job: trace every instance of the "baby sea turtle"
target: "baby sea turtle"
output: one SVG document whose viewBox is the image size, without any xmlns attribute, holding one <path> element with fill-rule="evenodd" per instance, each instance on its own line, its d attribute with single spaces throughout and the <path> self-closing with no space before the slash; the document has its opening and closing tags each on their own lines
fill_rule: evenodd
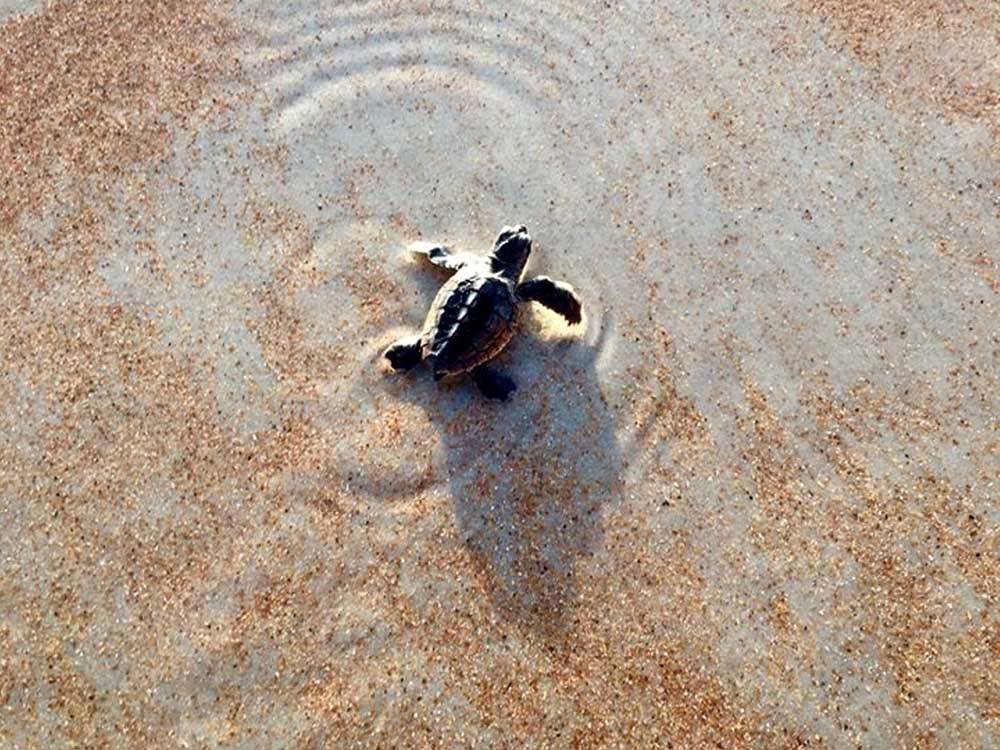
<svg viewBox="0 0 1000 750">
<path fill-rule="evenodd" d="M 420 242 L 410 248 L 423 255 L 432 263 L 455 273 L 438 293 L 430 308 L 421 333 L 399 340 L 385 351 L 384 355 L 396 371 L 408 370 L 424 360 L 432 369 L 435 380 L 470 371 L 483 394 L 490 398 L 505 400 L 516 387 L 511 379 L 485 366 L 486 362 L 498 354 L 509 342 L 517 327 L 520 303 L 530 301 L 538 302 L 560 314 L 572 325 L 581 322 L 581 304 L 574 290 L 567 284 L 541 276 L 522 282 L 521 278 L 531 250 L 532 241 L 525 225 L 502 228 L 489 257 L 457 252 L 439 244 Z"/>
</svg>

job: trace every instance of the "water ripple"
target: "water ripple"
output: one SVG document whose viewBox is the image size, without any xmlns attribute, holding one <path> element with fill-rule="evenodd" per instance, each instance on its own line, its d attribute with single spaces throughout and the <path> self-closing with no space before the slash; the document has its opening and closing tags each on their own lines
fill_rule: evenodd
<svg viewBox="0 0 1000 750">
<path fill-rule="evenodd" d="M 506 100 L 509 107 L 540 113 L 557 108 L 568 85 L 598 64 L 595 42 L 599 35 L 576 20 L 570 7 L 531 13 L 513 7 L 507 11 L 438 7 L 423 9 L 408 6 L 386 16 L 381 4 L 361 2 L 342 5 L 319 16 L 296 13 L 260 25 L 253 41 L 259 67 L 263 72 L 270 98 L 268 109 L 275 114 L 279 130 L 285 132 L 320 116 L 338 101 L 394 85 L 427 88 L 458 100 L 472 100 L 472 95 Z"/>
</svg>

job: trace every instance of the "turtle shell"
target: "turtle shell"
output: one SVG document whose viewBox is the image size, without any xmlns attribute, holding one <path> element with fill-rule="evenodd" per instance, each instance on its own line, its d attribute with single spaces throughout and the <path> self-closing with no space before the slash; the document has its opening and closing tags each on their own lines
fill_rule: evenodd
<svg viewBox="0 0 1000 750">
<path fill-rule="evenodd" d="M 503 278 L 474 269 L 463 269 L 457 273 L 441 288 L 431 307 L 422 333 L 423 355 L 433 369 L 435 378 L 468 371 L 497 355 L 507 344 L 513 335 L 517 318 L 517 302 L 512 284 Z"/>
</svg>

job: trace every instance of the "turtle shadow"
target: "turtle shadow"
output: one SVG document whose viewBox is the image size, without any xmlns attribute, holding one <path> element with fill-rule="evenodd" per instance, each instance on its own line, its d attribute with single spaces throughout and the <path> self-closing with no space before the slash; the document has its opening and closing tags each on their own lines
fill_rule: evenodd
<svg viewBox="0 0 1000 750">
<path fill-rule="evenodd" d="M 481 396 L 470 378 L 436 385 L 425 370 L 406 376 L 399 386 L 398 397 L 423 407 L 440 431 L 444 472 L 459 534 L 474 563 L 480 582 L 500 615 L 538 633 L 554 635 L 573 625 L 574 606 L 585 587 L 585 562 L 603 545 L 602 512 L 620 493 L 622 461 L 613 414 L 602 392 L 597 365 L 611 325 L 606 321 L 585 340 L 577 337 L 552 339 L 535 317 L 529 315 L 523 330 L 494 364 L 514 379 L 519 388 L 506 403 L 491 402 Z"/>
</svg>

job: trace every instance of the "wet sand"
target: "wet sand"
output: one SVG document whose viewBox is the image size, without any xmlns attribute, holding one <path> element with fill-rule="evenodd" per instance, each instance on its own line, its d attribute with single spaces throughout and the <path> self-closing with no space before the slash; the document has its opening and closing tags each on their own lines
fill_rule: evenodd
<svg viewBox="0 0 1000 750">
<path fill-rule="evenodd" d="M 0 746 L 18 748 L 676 747 L 986 748 L 1000 732 L 997 266 L 1000 230 L 1000 9 L 989 0 L 942 2 L 629 3 L 620 5 L 355 2 L 227 3 L 0 2 L 0 560 Z M 499 363 L 520 385 L 509 404 L 486 403 L 471 384 L 384 372 L 380 350 L 420 322 L 443 275 L 401 253 L 416 238 L 483 252 L 504 223 L 527 223 L 536 242 L 529 272 L 569 280 L 585 300 L 585 325 L 573 328 L 538 308 Z"/>
</svg>

